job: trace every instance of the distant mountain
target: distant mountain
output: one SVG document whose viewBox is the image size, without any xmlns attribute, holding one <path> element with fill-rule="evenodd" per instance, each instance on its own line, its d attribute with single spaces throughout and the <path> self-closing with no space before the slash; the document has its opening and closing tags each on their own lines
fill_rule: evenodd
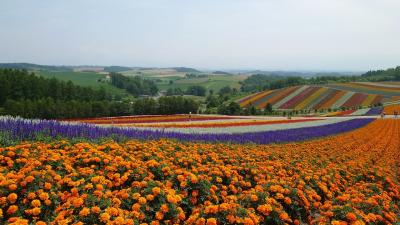
<svg viewBox="0 0 400 225">
<path fill-rule="evenodd" d="M 66 66 L 54 66 L 42 65 L 27 63 L 0 63 L 0 68 L 20 69 L 31 70 L 43 70 L 62 71 L 72 71 L 73 69 L 72 67 Z"/>
<path fill-rule="evenodd" d="M 127 71 L 133 69 L 129 67 L 117 66 L 106 66 L 108 67 L 104 67 L 104 71 L 107 72 L 122 72 Z"/>
<path fill-rule="evenodd" d="M 233 75 L 233 74 L 223 71 L 214 71 L 213 74 L 220 75 Z"/>
<path fill-rule="evenodd" d="M 200 73 L 201 71 L 191 68 L 183 67 L 173 67 L 172 69 L 176 70 L 177 72 L 190 73 Z"/>
</svg>

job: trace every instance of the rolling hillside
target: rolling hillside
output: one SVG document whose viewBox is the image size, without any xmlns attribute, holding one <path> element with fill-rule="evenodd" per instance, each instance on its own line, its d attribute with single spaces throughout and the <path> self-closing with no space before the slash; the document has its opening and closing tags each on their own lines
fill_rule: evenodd
<svg viewBox="0 0 400 225">
<path fill-rule="evenodd" d="M 356 92 L 360 92 L 370 94 L 377 94 L 385 96 L 387 98 L 391 98 L 396 96 L 400 96 L 400 83 L 398 82 L 351 82 L 347 83 L 338 83 L 325 85 L 328 87 L 341 90 Z"/>
<path fill-rule="evenodd" d="M 347 90 L 341 90 L 325 86 L 304 85 L 302 86 L 297 86 L 274 90 L 269 90 L 257 93 L 243 98 L 237 101 L 241 107 L 248 107 L 254 105 L 257 109 L 264 109 L 269 102 L 272 105 L 274 109 L 287 110 L 285 109 L 296 110 L 334 109 L 343 108 L 356 108 L 360 106 L 368 106 L 376 104 L 383 100 L 384 96 L 380 94 L 371 94 L 358 92 Z"/>
</svg>

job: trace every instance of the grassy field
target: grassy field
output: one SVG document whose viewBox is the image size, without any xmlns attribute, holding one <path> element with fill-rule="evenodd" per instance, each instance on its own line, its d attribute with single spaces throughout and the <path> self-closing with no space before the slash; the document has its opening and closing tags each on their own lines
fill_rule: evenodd
<svg viewBox="0 0 400 225">
<path fill-rule="evenodd" d="M 151 70 L 132 70 L 123 72 L 121 73 L 127 76 L 140 76 L 146 79 L 150 79 L 156 82 L 156 84 L 161 91 L 165 91 L 170 88 L 180 88 L 184 90 L 193 85 L 199 85 L 204 87 L 208 90 L 212 90 L 217 93 L 223 86 L 228 86 L 239 89 L 240 87 L 239 81 L 245 80 L 246 76 L 240 75 L 207 75 L 206 77 L 188 78 L 185 77 L 186 73 L 182 73 L 169 69 L 159 70 L 153 69 Z M 121 95 L 130 95 L 125 91 L 114 87 L 106 83 L 98 82 L 99 79 L 105 78 L 105 74 L 94 72 L 68 71 L 58 72 L 60 71 L 51 71 L 41 70 L 34 72 L 38 75 L 46 78 L 50 78 L 54 77 L 60 80 L 71 81 L 75 84 L 83 86 L 88 86 L 96 88 L 103 87 L 113 93 Z"/>
<path fill-rule="evenodd" d="M 154 80 L 161 91 L 164 91 L 170 88 L 178 88 L 185 89 L 191 86 L 196 85 L 200 85 L 210 90 L 217 91 L 223 87 L 228 86 L 239 89 L 240 87 L 239 81 L 243 80 L 248 76 L 240 75 L 218 75 L 208 74 L 207 77 L 186 78 L 186 73 L 182 72 L 178 72 L 172 69 L 150 69 L 148 70 L 132 70 L 123 72 L 121 73 L 127 76 L 141 76 L 148 79 Z"/>
<path fill-rule="evenodd" d="M 159 78 L 161 77 L 153 78 L 149 78 L 155 80 L 160 90 L 166 90 L 170 88 L 178 88 L 185 89 L 190 86 L 197 85 L 203 86 L 208 90 L 212 90 L 216 92 L 220 89 L 225 86 L 230 86 L 230 87 L 239 89 L 240 87 L 239 82 L 246 78 L 242 76 L 220 75 L 208 75 L 207 77 L 197 78 L 181 78 L 173 76 L 171 77 L 167 77 Z"/>
<path fill-rule="evenodd" d="M 98 82 L 99 79 L 105 78 L 105 74 L 98 73 L 94 72 L 87 72 L 67 71 L 63 72 L 49 71 L 45 71 L 41 70 L 43 71 L 36 71 L 35 74 L 47 78 L 52 78 L 54 77 L 60 80 L 67 81 L 72 81 L 74 84 L 82 86 L 87 86 L 95 88 L 99 88 L 103 87 L 107 90 L 114 94 L 124 96 L 129 96 L 130 94 L 125 91 L 125 90 L 117 88 L 109 84 L 101 82 Z"/>
</svg>

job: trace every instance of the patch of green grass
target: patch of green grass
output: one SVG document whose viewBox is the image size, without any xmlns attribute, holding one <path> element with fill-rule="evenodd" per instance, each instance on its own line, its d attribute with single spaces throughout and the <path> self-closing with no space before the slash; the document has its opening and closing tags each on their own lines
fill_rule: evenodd
<svg viewBox="0 0 400 225">
<path fill-rule="evenodd" d="M 199 85 L 204 87 L 208 90 L 212 90 L 217 93 L 222 87 L 226 86 L 230 86 L 230 87 L 239 89 L 240 87 L 239 82 L 244 79 L 242 76 L 228 75 L 209 75 L 208 77 L 194 78 L 185 78 L 173 77 L 153 78 L 150 79 L 159 80 L 156 83 L 160 90 L 166 90 L 170 88 L 180 88 L 184 90 L 191 86 L 195 85 Z M 172 81 L 172 83 L 169 82 Z"/>
<path fill-rule="evenodd" d="M 99 88 L 103 87 L 107 91 L 115 95 L 126 96 L 131 96 L 125 90 L 117 88 L 107 83 L 103 82 L 99 82 L 99 79 L 105 78 L 106 75 L 94 72 L 87 72 L 65 71 L 60 72 L 56 71 L 50 71 L 43 70 L 39 71 L 35 71 L 36 75 L 46 78 L 55 78 L 64 81 L 71 81 L 77 85 L 90 87 L 95 88 Z"/>
<path fill-rule="evenodd" d="M 68 71 L 64 72 L 50 71 L 45 71 L 41 70 L 36 72 L 35 73 L 40 76 L 47 78 L 52 78 L 54 77 L 60 80 L 66 81 L 70 81 L 69 80 L 78 85 L 85 86 L 89 86 L 96 87 L 101 85 L 101 82 L 98 82 L 99 79 L 104 78 L 105 78 L 105 74 L 101 74 L 93 72 L 80 72 Z"/>
</svg>

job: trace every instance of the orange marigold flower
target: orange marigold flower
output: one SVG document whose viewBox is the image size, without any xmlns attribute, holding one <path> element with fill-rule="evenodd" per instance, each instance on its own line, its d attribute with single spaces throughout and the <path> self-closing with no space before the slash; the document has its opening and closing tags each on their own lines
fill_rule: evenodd
<svg viewBox="0 0 400 225">
<path fill-rule="evenodd" d="M 40 207 L 41 205 L 41 204 L 40 200 L 36 199 L 31 202 L 32 207 Z"/>
<path fill-rule="evenodd" d="M 167 201 L 172 204 L 176 204 L 178 201 L 175 197 L 175 196 L 168 194 L 167 197 Z"/>
<path fill-rule="evenodd" d="M 156 212 L 155 218 L 158 220 L 162 220 L 164 218 L 164 214 L 163 213 L 159 211 L 160 212 Z"/>
<path fill-rule="evenodd" d="M 109 214 L 112 216 L 117 216 L 119 213 L 118 209 L 113 207 L 110 207 L 107 209 Z"/>
<path fill-rule="evenodd" d="M 34 177 L 30 175 L 31 176 L 27 176 L 25 179 L 26 182 L 29 183 L 33 182 L 34 178 Z"/>
<path fill-rule="evenodd" d="M 15 191 L 17 189 L 17 185 L 15 184 L 10 184 L 8 187 L 9 190 L 11 191 Z"/>
<path fill-rule="evenodd" d="M 279 218 L 283 221 L 287 221 L 291 219 L 290 218 L 288 214 L 285 212 L 283 212 L 279 214 Z"/>
<path fill-rule="evenodd" d="M 90 209 L 86 207 L 85 207 L 79 212 L 79 216 L 83 217 L 87 217 L 85 216 L 89 215 L 90 211 Z"/>
<path fill-rule="evenodd" d="M 95 206 L 91 208 L 91 211 L 96 214 L 100 213 L 101 209 L 99 208 L 101 207 Z"/>
<path fill-rule="evenodd" d="M 243 222 L 244 225 L 254 225 L 254 223 L 252 219 L 247 217 L 246 217 Z"/>
<path fill-rule="evenodd" d="M 40 214 L 41 213 L 41 209 L 38 207 L 36 207 L 32 209 L 32 215 L 36 216 Z"/>
<path fill-rule="evenodd" d="M 35 225 L 46 225 L 46 223 L 42 221 L 37 221 Z"/>
<path fill-rule="evenodd" d="M 229 214 L 226 216 L 226 220 L 227 219 L 229 223 L 233 224 L 236 220 L 235 216 L 231 214 Z"/>
<path fill-rule="evenodd" d="M 191 177 L 191 183 L 195 183 L 194 184 L 198 182 L 198 180 L 197 176 L 193 175 Z"/>
<path fill-rule="evenodd" d="M 132 196 L 132 198 L 136 200 L 140 198 L 141 195 L 138 193 L 134 193 Z"/>
<path fill-rule="evenodd" d="M 141 196 L 138 200 L 138 202 L 142 205 L 146 204 L 147 202 L 146 198 L 142 197 Z"/>
<path fill-rule="evenodd" d="M 258 201 L 258 196 L 254 194 L 253 193 L 250 197 L 250 199 L 253 203 L 254 202 Z"/>
<path fill-rule="evenodd" d="M 43 201 L 47 200 L 49 198 L 49 194 L 45 192 L 41 192 L 43 193 L 39 194 L 39 198 Z"/>
<path fill-rule="evenodd" d="M 142 206 L 138 203 L 136 203 L 132 205 L 132 210 L 135 211 L 139 211 L 141 207 Z"/>
<path fill-rule="evenodd" d="M 109 219 L 110 220 L 111 217 L 108 213 L 104 212 L 106 213 L 102 213 L 100 216 L 100 221 L 102 221 L 104 223 L 108 223 Z"/>
<path fill-rule="evenodd" d="M 205 225 L 206 223 L 206 222 L 205 218 L 199 218 L 198 220 L 197 218 L 196 225 Z"/>
<path fill-rule="evenodd" d="M 284 201 L 285 203 L 285 204 L 289 205 L 293 202 L 292 201 L 289 197 L 285 197 Z"/>
<path fill-rule="evenodd" d="M 123 223 L 125 222 L 123 217 L 119 216 L 116 218 L 115 218 L 114 222 L 113 220 L 114 224 L 119 225 L 125 224 Z"/>
<path fill-rule="evenodd" d="M 84 200 L 81 198 L 75 198 L 72 203 L 75 208 L 78 208 L 84 204 Z"/>
<path fill-rule="evenodd" d="M 159 193 L 160 195 L 161 189 L 159 187 L 156 187 L 152 188 L 152 192 L 156 197 Z"/>
<path fill-rule="evenodd" d="M 52 203 L 51 200 L 47 199 L 44 201 L 46 206 L 52 205 L 50 204 Z"/>
<path fill-rule="evenodd" d="M 13 214 L 18 211 L 18 206 L 14 205 L 12 205 L 8 208 L 7 213 L 7 214 L 11 214 L 9 215 Z"/>
<path fill-rule="evenodd" d="M 350 212 L 346 214 L 346 219 L 350 221 L 356 221 L 357 220 L 357 216 L 353 213 Z"/>
<path fill-rule="evenodd" d="M 166 213 L 169 211 L 169 208 L 167 204 L 162 204 L 164 205 L 161 205 L 160 209 L 162 213 L 163 211 L 164 215 Z"/>
<path fill-rule="evenodd" d="M 148 194 L 147 196 L 146 194 L 146 198 L 149 202 L 150 201 L 154 200 L 154 195 L 150 194 Z"/>
<path fill-rule="evenodd" d="M 214 218 L 208 218 L 207 221 L 206 225 L 216 225 L 217 224 L 217 220 Z"/>
<path fill-rule="evenodd" d="M 50 190 L 52 186 L 51 183 L 45 182 L 44 188 L 47 190 Z"/>
<path fill-rule="evenodd" d="M 34 192 L 30 192 L 27 197 L 29 197 L 27 198 L 31 200 L 36 198 L 36 194 Z"/>
<path fill-rule="evenodd" d="M 15 193 L 12 193 L 7 196 L 8 201 L 12 204 L 15 203 L 18 197 L 19 196 Z"/>
<path fill-rule="evenodd" d="M 262 214 L 266 216 L 270 214 L 271 213 L 273 209 L 271 205 L 267 204 L 263 204 L 265 205 L 259 205 L 257 208 L 257 210 L 261 212 Z"/>
</svg>

